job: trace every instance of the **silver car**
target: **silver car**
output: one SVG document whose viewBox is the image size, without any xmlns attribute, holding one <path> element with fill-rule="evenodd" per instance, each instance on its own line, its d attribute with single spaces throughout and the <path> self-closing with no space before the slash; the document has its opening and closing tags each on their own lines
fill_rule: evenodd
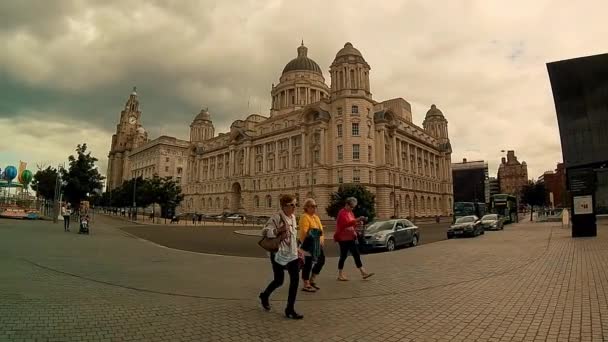
<svg viewBox="0 0 608 342">
<path fill-rule="evenodd" d="M 410 246 L 416 246 L 420 239 L 419 228 L 407 219 L 393 219 L 391 220 L 376 221 L 366 227 L 363 234 L 363 238 L 361 242 L 363 248 L 368 250 L 372 249 L 383 248 L 389 251 L 393 251 L 399 246 L 409 245 Z"/>
<path fill-rule="evenodd" d="M 487 230 L 500 230 L 504 229 L 504 221 L 502 217 L 501 217 L 497 214 L 487 214 L 481 218 L 481 223 L 484 229 Z"/>
</svg>

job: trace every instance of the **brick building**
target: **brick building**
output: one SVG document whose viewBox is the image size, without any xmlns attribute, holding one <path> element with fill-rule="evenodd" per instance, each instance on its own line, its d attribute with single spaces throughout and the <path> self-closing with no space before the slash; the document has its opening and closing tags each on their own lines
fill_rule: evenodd
<svg viewBox="0 0 608 342">
<path fill-rule="evenodd" d="M 519 202 L 521 198 L 521 191 L 528 181 L 528 176 L 527 165 L 525 161 L 519 162 L 513 150 L 509 150 L 507 153 L 507 158 L 503 157 L 498 170 L 498 180 L 500 187 L 500 192 L 517 196 Z"/>
</svg>

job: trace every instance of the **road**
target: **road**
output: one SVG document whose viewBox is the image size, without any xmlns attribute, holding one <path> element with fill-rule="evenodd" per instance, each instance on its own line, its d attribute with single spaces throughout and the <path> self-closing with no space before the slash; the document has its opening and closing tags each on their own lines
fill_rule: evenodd
<svg viewBox="0 0 608 342">
<path fill-rule="evenodd" d="M 148 225 L 135 225 L 116 219 L 116 224 L 125 226 L 119 227 L 124 231 L 135 236 L 151 241 L 160 245 L 178 249 L 204 253 L 250 257 L 266 257 L 266 252 L 256 244 L 260 237 L 236 234 L 234 230 L 251 229 L 251 227 L 233 226 L 182 226 L 160 225 L 156 226 Z M 446 239 L 446 231 L 449 225 L 447 222 L 437 224 L 426 224 L 420 225 L 420 244 L 430 243 Z M 339 255 L 337 245 L 331 240 L 326 242 L 325 251 L 327 257 L 334 257 Z M 328 231 L 326 236 L 333 236 L 333 231 Z"/>
</svg>

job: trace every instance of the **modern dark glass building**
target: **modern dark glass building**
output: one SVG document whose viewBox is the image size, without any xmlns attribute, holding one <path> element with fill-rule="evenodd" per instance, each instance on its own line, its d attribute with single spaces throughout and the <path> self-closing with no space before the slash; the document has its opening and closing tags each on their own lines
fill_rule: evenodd
<svg viewBox="0 0 608 342">
<path fill-rule="evenodd" d="M 573 196 L 573 215 L 586 212 L 583 208 L 588 201 L 593 200 L 594 214 L 608 214 L 608 54 L 603 54 L 548 63 L 547 66 L 552 88 L 558 121 L 561 141 L 563 158 L 566 169 L 568 187 Z M 573 236 L 586 236 L 576 234 L 573 220 Z M 584 201 L 585 196 L 590 199 Z M 595 217 L 592 224 L 595 225 Z"/>
<path fill-rule="evenodd" d="M 487 162 L 481 161 L 468 161 L 464 158 L 462 163 L 452 163 L 453 192 L 454 196 L 454 202 L 472 202 L 489 203 L 490 189 L 489 185 L 488 168 Z"/>
</svg>

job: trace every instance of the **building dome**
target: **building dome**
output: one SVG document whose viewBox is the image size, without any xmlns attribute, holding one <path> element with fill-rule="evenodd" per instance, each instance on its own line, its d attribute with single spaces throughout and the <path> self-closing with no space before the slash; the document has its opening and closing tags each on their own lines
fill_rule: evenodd
<svg viewBox="0 0 608 342">
<path fill-rule="evenodd" d="M 432 117 L 437 117 L 444 118 L 444 116 L 442 112 L 437 108 L 435 104 L 432 104 L 430 109 L 427 111 L 426 116 L 427 118 Z"/>
<path fill-rule="evenodd" d="M 354 48 L 352 44 L 348 41 L 341 50 L 340 49 L 336 55 L 336 59 L 337 58 L 344 56 L 357 56 L 363 58 L 362 54 L 361 53 L 358 49 Z"/>
<path fill-rule="evenodd" d="M 307 57 L 307 53 L 308 49 L 304 46 L 302 41 L 302 45 L 297 49 L 298 55 L 295 59 L 291 60 L 284 68 L 282 74 L 292 71 L 311 71 L 320 74 L 322 74 L 321 68 L 319 66 L 315 61 Z"/>
<path fill-rule="evenodd" d="M 146 132 L 144 128 L 142 127 L 138 127 L 137 130 L 138 133 L 141 134 L 145 134 Z"/>
<path fill-rule="evenodd" d="M 194 121 L 200 120 L 209 121 L 210 121 L 210 115 L 208 111 L 208 108 L 202 108 L 200 112 L 195 118 Z"/>
</svg>

